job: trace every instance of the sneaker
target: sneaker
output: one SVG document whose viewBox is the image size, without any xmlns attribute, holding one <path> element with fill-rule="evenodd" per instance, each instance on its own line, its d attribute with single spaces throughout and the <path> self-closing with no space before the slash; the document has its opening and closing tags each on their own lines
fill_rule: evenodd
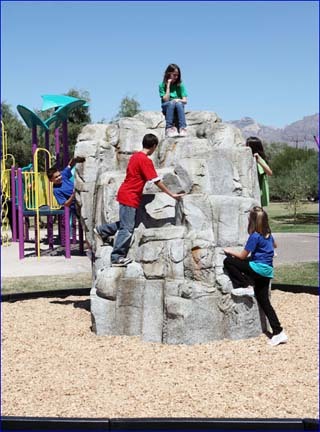
<svg viewBox="0 0 320 432">
<path fill-rule="evenodd" d="M 128 264 L 132 262 L 132 259 L 128 258 L 122 258 L 124 257 L 120 258 L 119 259 L 117 262 L 111 263 L 112 267 L 124 267 L 128 265 Z"/>
<path fill-rule="evenodd" d="M 96 226 L 95 228 L 94 226 L 93 230 L 94 234 L 102 241 L 103 241 L 103 239 Z"/>
<path fill-rule="evenodd" d="M 106 243 L 110 245 L 111 246 L 113 246 L 113 239 L 109 237 L 102 237 L 102 236 L 99 232 L 97 227 L 96 227 L 94 228 L 93 229 L 94 234 L 98 237 L 99 241 L 100 240 L 104 243 Z"/>
<path fill-rule="evenodd" d="M 273 336 L 269 341 L 269 344 L 273 346 L 276 346 L 280 344 L 286 343 L 288 340 L 288 338 L 284 331 L 282 331 L 282 332 L 278 334 Z"/>
<path fill-rule="evenodd" d="M 176 128 L 177 127 L 173 127 L 166 129 L 166 137 L 168 138 L 172 138 L 178 136 L 179 136 L 178 132 Z"/>
<path fill-rule="evenodd" d="M 246 295 L 252 297 L 254 297 L 254 290 L 252 286 L 249 286 L 245 288 L 236 288 L 232 289 L 231 293 L 236 296 L 242 296 Z"/>
<path fill-rule="evenodd" d="M 186 137 L 187 135 L 187 129 L 185 128 L 184 128 L 180 129 L 180 131 L 179 136 L 182 137 Z"/>
</svg>

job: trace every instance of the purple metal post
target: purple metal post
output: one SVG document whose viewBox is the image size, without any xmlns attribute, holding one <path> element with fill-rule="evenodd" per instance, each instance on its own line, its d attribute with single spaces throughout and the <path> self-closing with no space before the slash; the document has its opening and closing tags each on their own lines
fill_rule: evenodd
<svg viewBox="0 0 320 432">
<path fill-rule="evenodd" d="M 68 206 L 64 206 L 65 226 L 65 231 L 64 229 L 65 235 L 65 258 L 71 258 L 70 238 L 70 210 Z"/>
<path fill-rule="evenodd" d="M 23 217 L 24 219 L 23 212 L 24 208 L 23 203 L 23 191 L 22 176 L 22 172 L 21 168 L 18 168 L 17 172 L 18 190 L 18 220 L 19 234 L 20 232 L 19 239 L 19 259 L 23 259 L 24 257 L 24 245 L 23 226 Z"/>
<path fill-rule="evenodd" d="M 48 242 L 49 250 L 53 250 L 53 245 L 54 241 L 53 234 L 53 216 L 48 216 L 47 219 L 47 230 Z"/>
<path fill-rule="evenodd" d="M 67 120 L 64 120 L 62 123 L 62 132 L 63 150 L 63 157 L 64 167 L 66 167 L 69 161 L 69 157 L 68 140 L 68 131 Z"/>
<path fill-rule="evenodd" d="M 37 128 L 38 127 L 34 126 L 32 128 L 32 157 L 34 157 L 34 154 L 37 148 L 38 141 L 37 138 Z"/>
<path fill-rule="evenodd" d="M 16 202 L 16 193 L 15 172 L 15 167 L 11 167 L 11 199 L 12 219 L 12 240 L 13 242 L 17 242 L 17 223 Z"/>
<path fill-rule="evenodd" d="M 78 224 L 79 240 L 79 250 L 82 255 L 84 252 L 84 247 L 83 230 L 80 219 L 79 221 L 78 219 Z"/>
<path fill-rule="evenodd" d="M 24 220 L 25 220 L 24 225 L 24 230 L 25 228 L 24 235 L 24 239 L 25 241 L 29 241 L 29 230 L 30 226 L 29 217 L 25 217 Z"/>
<path fill-rule="evenodd" d="M 65 247 L 65 215 L 63 214 L 64 215 L 59 215 L 59 230 L 60 244 Z"/>
<path fill-rule="evenodd" d="M 48 151 L 50 150 L 49 139 L 49 132 L 47 129 L 45 132 L 45 147 Z M 46 159 L 46 167 L 48 170 L 49 166 L 49 156 L 46 152 L 45 161 Z"/>
<path fill-rule="evenodd" d="M 54 132 L 55 140 L 55 147 L 56 161 L 56 165 L 59 170 L 60 167 L 60 162 L 59 158 L 60 154 L 60 141 L 59 132 L 59 128 L 56 128 Z"/>
<path fill-rule="evenodd" d="M 36 212 L 35 214 L 34 217 L 34 226 L 35 246 L 35 253 L 36 257 L 38 253 L 38 249 L 37 247 L 38 243 L 38 239 L 40 242 L 40 226 L 39 227 L 39 232 L 38 229 L 38 221 L 40 225 L 40 215 L 39 214 L 39 219 Z M 41 252 L 40 253 L 41 255 Z"/>
<path fill-rule="evenodd" d="M 72 224 L 72 244 L 76 244 L 77 238 L 77 219 L 75 215 L 73 215 L 71 216 Z"/>
</svg>

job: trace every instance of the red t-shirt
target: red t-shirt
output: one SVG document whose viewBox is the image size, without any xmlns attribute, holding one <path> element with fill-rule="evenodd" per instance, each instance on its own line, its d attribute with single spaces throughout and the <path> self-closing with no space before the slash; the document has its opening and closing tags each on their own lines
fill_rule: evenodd
<svg viewBox="0 0 320 432">
<path fill-rule="evenodd" d="M 160 180 L 155 170 L 152 160 L 143 152 L 137 152 L 131 156 L 127 167 L 125 179 L 118 190 L 117 199 L 121 204 L 136 208 L 138 208 L 141 201 L 143 189 L 146 182 L 152 180 Z"/>
</svg>

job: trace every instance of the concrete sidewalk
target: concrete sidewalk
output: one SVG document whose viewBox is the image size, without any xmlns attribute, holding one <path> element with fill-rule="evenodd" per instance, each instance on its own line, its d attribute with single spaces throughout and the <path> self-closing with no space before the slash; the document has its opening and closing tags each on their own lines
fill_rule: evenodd
<svg viewBox="0 0 320 432">
<path fill-rule="evenodd" d="M 41 256 L 40 258 L 33 256 L 28 256 L 20 261 L 19 256 L 19 243 L 12 243 L 8 246 L 1 246 L 1 284 L 2 294 L 17 292 L 42 291 L 47 290 L 79 288 L 90 288 L 92 284 L 92 279 L 91 262 L 86 255 L 81 256 L 77 250 L 71 251 L 71 259 L 66 259 L 63 255 L 57 256 Z M 34 251 L 34 245 L 27 244 L 27 254 Z"/>
<path fill-rule="evenodd" d="M 319 237 L 318 233 L 275 233 L 273 235 L 279 247 L 276 249 L 277 257 L 274 258 L 274 266 L 277 267 L 278 265 L 299 263 L 306 262 L 319 262 Z"/>
<path fill-rule="evenodd" d="M 10 246 L 1 246 L 1 276 L 6 277 L 44 276 L 70 274 L 74 274 L 86 272 L 91 272 L 91 263 L 86 255 L 80 256 L 78 250 L 72 251 L 72 255 L 70 259 L 66 259 L 63 255 L 57 256 L 41 256 L 40 258 L 33 256 L 28 256 L 20 261 L 19 256 L 19 243 L 11 243 Z M 30 247 L 28 243 L 26 256 L 30 250 L 34 251 L 34 245 Z"/>
</svg>

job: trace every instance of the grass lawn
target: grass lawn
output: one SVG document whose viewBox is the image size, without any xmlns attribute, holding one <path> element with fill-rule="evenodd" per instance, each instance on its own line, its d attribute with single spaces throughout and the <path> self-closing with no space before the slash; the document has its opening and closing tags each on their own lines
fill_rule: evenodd
<svg viewBox="0 0 320 432">
<path fill-rule="evenodd" d="M 266 209 L 268 214 L 272 232 L 312 233 L 318 232 L 319 203 L 302 203 L 298 210 L 298 215 L 296 223 L 294 224 L 291 210 L 288 208 L 287 203 L 279 203 L 271 202 Z"/>
<path fill-rule="evenodd" d="M 319 267 L 318 262 L 311 262 L 309 263 L 305 263 L 290 265 L 283 265 L 275 268 L 275 276 L 272 283 L 279 284 L 291 285 L 312 286 L 319 286 Z"/>
</svg>

